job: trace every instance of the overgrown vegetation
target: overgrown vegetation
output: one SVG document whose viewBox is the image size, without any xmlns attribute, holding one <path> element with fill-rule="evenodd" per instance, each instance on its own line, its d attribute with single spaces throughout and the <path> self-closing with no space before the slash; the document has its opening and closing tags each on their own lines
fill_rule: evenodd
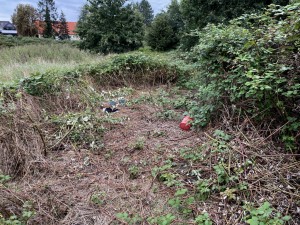
<svg viewBox="0 0 300 225">
<path fill-rule="evenodd" d="M 137 52 L 101 57 L 73 49 L 68 45 L 53 44 L 47 47 L 39 46 L 39 52 L 31 45 L 6 48 L 1 49 L 0 67 L 4 68 L 35 61 L 40 58 L 51 62 L 70 63 L 65 67 L 29 71 L 24 78 L 2 84 L 0 91 L 0 224 L 155 224 L 160 225 L 183 224 L 205 225 L 220 224 L 289 224 L 294 225 L 299 224 L 299 137 L 300 119 L 299 112 L 300 91 L 299 80 L 299 50 L 300 4 L 296 3 L 284 7 L 272 5 L 262 13 L 244 15 L 225 24 L 209 24 L 201 30 L 194 31 L 195 45 L 188 53 L 180 50 L 167 53 L 157 53 L 144 48 Z M 188 114 L 193 118 L 192 130 L 188 132 L 180 130 L 178 126 L 183 117 Z M 115 113 L 104 113 L 101 108 L 113 105 L 120 110 Z M 178 33 L 179 39 L 183 28 L 178 23 Z M 19 72 L 13 76 L 19 79 Z"/>
<path fill-rule="evenodd" d="M 14 37 L 4 36 L 0 35 L 0 47 L 1 51 L 5 48 L 10 47 L 23 46 L 32 44 L 33 45 L 42 45 L 59 44 L 57 45 L 63 44 L 67 44 L 71 46 L 77 46 L 78 42 L 79 41 L 71 41 L 73 42 L 67 41 L 57 41 L 51 38 L 47 38 L 27 37 L 21 37 L 23 36 Z"/>
<path fill-rule="evenodd" d="M 34 44 L 35 38 L 27 44 L 23 43 L 16 47 L 8 48 L 4 48 L 1 50 L 0 67 L 0 82 L 7 83 L 29 77 L 34 74 L 39 75 L 37 74 L 51 73 L 55 73 L 59 71 L 73 70 L 80 65 L 97 63 L 102 60 L 103 57 L 87 53 L 75 48 L 68 44 L 58 44 L 51 42 L 45 42 L 39 41 Z M 24 38 L 19 40 L 21 41 L 25 39 Z M 9 43 L 14 43 L 9 40 Z M 30 39 L 28 37 L 25 41 Z"/>
<path fill-rule="evenodd" d="M 299 55 L 299 3 L 283 7 L 272 5 L 262 14 L 256 14 L 246 15 L 234 20 L 228 25 L 209 25 L 197 34 L 199 38 L 199 42 L 192 50 L 183 55 L 190 62 L 194 62 L 198 72 L 194 79 L 188 86 L 199 89 L 189 110 L 195 119 L 194 123 L 205 127 L 211 118 L 217 115 L 225 105 L 233 115 L 243 114 L 255 119 L 254 122 L 262 128 L 268 130 L 269 134 L 276 130 L 274 134 L 281 134 L 281 138 L 289 149 L 299 148 L 299 99 L 300 95 L 299 64 L 297 59 Z"/>
</svg>

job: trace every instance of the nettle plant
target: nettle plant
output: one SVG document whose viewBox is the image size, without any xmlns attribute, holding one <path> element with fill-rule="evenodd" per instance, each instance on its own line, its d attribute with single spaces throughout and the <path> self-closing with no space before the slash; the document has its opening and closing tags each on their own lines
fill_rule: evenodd
<svg viewBox="0 0 300 225">
<path fill-rule="evenodd" d="M 270 224 L 275 225 L 280 225 L 287 224 L 285 223 L 291 219 L 291 217 L 289 216 L 282 216 L 282 214 L 278 212 L 274 212 L 275 210 L 271 206 L 269 202 L 264 202 L 261 206 L 256 209 L 254 207 L 247 205 L 243 207 L 248 211 L 249 214 L 244 218 L 244 220 L 247 224 L 254 225 L 266 225 Z"/>
<path fill-rule="evenodd" d="M 296 141 L 297 132 L 294 130 L 299 128 L 299 108 L 300 90 L 299 66 L 297 66 L 297 58 L 299 54 L 300 42 L 299 30 L 300 26 L 300 4 L 297 3 L 283 7 L 272 5 L 262 13 L 246 15 L 232 21 L 227 25 L 220 24 L 216 25 L 210 24 L 196 34 L 199 36 L 199 42 L 190 52 L 186 53 L 186 58 L 195 64 L 198 72 L 194 77 L 193 87 L 197 87 L 198 91 L 188 105 L 189 110 L 194 119 L 195 125 L 204 126 L 212 119 L 223 105 L 233 105 L 251 115 L 260 115 L 255 118 L 258 122 L 275 120 L 282 125 L 288 121 L 284 134 L 290 145 L 293 149 L 291 142 Z"/>
</svg>

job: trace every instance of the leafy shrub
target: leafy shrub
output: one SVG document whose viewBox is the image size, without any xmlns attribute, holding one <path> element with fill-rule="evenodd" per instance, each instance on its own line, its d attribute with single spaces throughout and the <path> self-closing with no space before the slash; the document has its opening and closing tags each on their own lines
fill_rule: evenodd
<svg viewBox="0 0 300 225">
<path fill-rule="evenodd" d="M 91 76 L 95 78 L 97 82 L 101 83 L 102 85 L 113 86 L 126 86 L 134 84 L 137 85 L 151 85 L 168 83 L 175 82 L 179 76 L 181 76 L 184 72 L 177 67 L 155 58 L 141 53 L 133 53 L 129 54 L 118 55 L 114 57 L 109 61 L 104 64 L 100 64 L 90 69 L 88 72 Z"/>
<path fill-rule="evenodd" d="M 190 52 L 185 54 L 187 60 L 196 64 L 198 72 L 193 84 L 198 87 L 198 92 L 189 107 L 197 125 L 205 126 L 223 105 L 233 105 L 237 108 L 253 115 L 260 115 L 255 118 L 259 122 L 275 121 L 280 126 L 287 122 L 289 127 L 288 136 L 292 137 L 297 135 L 290 130 L 299 126 L 299 121 L 294 118 L 299 118 L 299 106 L 300 92 L 299 67 L 296 59 L 299 55 L 299 29 L 300 25 L 299 14 L 300 3 L 283 7 L 272 5 L 262 14 L 245 15 L 235 20 L 231 21 L 229 25 L 209 25 L 200 32 L 198 32 L 199 42 Z"/>
<path fill-rule="evenodd" d="M 22 79 L 20 81 L 20 87 L 24 89 L 27 93 L 32 95 L 41 96 L 47 93 L 53 93 L 58 92 L 62 90 L 63 84 L 69 83 L 73 83 L 80 82 L 78 78 L 82 75 L 79 71 L 75 70 L 65 71 L 50 70 L 43 73 L 37 73 L 32 75 L 31 77 Z"/>
<path fill-rule="evenodd" d="M 102 87 L 109 86 L 151 85 L 162 84 L 174 82 L 182 75 L 186 74 L 186 72 L 181 70 L 177 66 L 168 64 L 168 63 L 147 55 L 140 53 L 132 53 L 128 54 L 124 54 L 115 56 L 108 59 L 97 64 L 76 66 L 74 69 L 62 70 L 51 70 L 44 72 L 38 72 L 27 78 L 22 79 L 18 84 L 9 85 L 5 87 L 6 90 L 11 89 L 15 90 L 22 88 L 28 93 L 32 95 L 40 96 L 51 93 L 57 93 L 64 90 L 66 86 L 82 82 L 84 76 L 91 76 L 97 84 L 101 84 Z"/>
</svg>

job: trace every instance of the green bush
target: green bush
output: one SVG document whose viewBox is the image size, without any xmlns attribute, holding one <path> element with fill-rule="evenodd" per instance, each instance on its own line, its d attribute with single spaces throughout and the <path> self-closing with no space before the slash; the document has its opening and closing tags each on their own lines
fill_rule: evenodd
<svg viewBox="0 0 300 225">
<path fill-rule="evenodd" d="M 178 78 L 187 73 L 176 66 L 151 56 L 146 55 L 142 53 L 129 53 L 127 54 L 122 54 L 111 57 L 106 60 L 101 61 L 97 64 L 80 65 L 72 69 L 58 70 L 53 69 L 45 72 L 38 72 L 13 84 L 9 84 L 0 86 L 0 92 L 17 90 L 21 88 L 29 94 L 37 96 L 42 96 L 46 94 L 55 94 L 64 91 L 67 86 L 76 84 L 84 81 L 83 77 L 88 76 L 94 78 L 94 81 L 102 86 L 119 86 L 142 85 L 154 85 L 175 82 Z"/>
<path fill-rule="evenodd" d="M 114 86 L 147 85 L 154 85 L 175 82 L 184 72 L 175 65 L 171 65 L 166 62 L 151 56 L 140 53 L 131 53 L 114 56 L 108 61 L 104 63 L 91 68 L 86 72 L 94 78 L 97 83 L 100 83 L 104 86 Z"/>
<path fill-rule="evenodd" d="M 300 39 L 299 29 L 300 25 L 300 3 L 283 7 L 272 5 L 262 14 L 245 15 L 235 20 L 231 21 L 229 25 L 208 25 L 202 31 L 198 32 L 199 42 L 191 51 L 185 54 L 187 60 L 196 64 L 198 73 L 194 78 L 193 87 L 198 87 L 198 92 L 190 105 L 190 111 L 195 120 L 195 124 L 205 126 L 223 105 L 231 105 L 235 108 L 256 116 L 256 121 L 269 123 L 273 121 L 278 126 L 288 123 L 285 127 L 285 137 L 289 140 L 295 140 L 296 130 L 300 127 L 299 118 L 299 107 L 300 91 L 299 66 L 297 66 L 297 55 L 299 55 Z"/>
</svg>

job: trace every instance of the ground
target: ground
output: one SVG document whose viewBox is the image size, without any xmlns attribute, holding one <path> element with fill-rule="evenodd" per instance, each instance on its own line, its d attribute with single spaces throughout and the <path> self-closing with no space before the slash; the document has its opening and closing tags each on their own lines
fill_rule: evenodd
<svg viewBox="0 0 300 225">
<path fill-rule="evenodd" d="M 213 134 L 213 129 L 209 128 L 197 130 L 183 131 L 179 128 L 179 124 L 184 115 L 184 110 L 171 108 L 169 102 L 172 97 L 168 93 L 175 92 L 166 87 L 156 89 L 132 90 L 126 97 L 127 104 L 118 106 L 119 111 L 111 114 L 103 113 L 100 106 L 96 114 L 99 118 L 114 119 L 118 122 L 104 124 L 105 130 L 102 138 L 103 146 L 95 151 L 88 146 L 84 148 L 66 141 L 62 148 L 57 148 L 50 152 L 47 157 L 34 162 L 36 168 L 25 175 L 22 179 L 14 181 L 10 186 L 15 193 L 20 193 L 35 205 L 36 215 L 30 220 L 30 224 L 94 224 L 98 225 L 115 224 L 148 224 L 152 217 L 152 224 L 165 224 L 161 221 L 155 220 L 158 216 L 176 215 L 176 219 L 171 219 L 172 224 L 203 224 L 193 221 L 197 216 L 207 212 L 214 224 L 245 224 L 242 219 L 247 213 L 242 206 L 246 200 L 254 200 L 258 203 L 280 199 L 278 207 L 282 214 L 294 214 L 293 224 L 297 224 L 297 220 L 299 198 L 297 182 L 292 180 L 282 182 L 273 180 L 270 184 L 263 183 L 272 179 L 280 179 L 279 174 L 283 176 L 297 176 L 299 165 L 298 161 L 293 161 L 292 155 L 285 154 L 273 155 L 271 151 L 267 157 L 263 138 L 258 135 L 247 136 L 247 127 L 240 127 L 240 133 L 233 138 L 223 132 Z M 270 158 L 278 162 L 277 169 L 269 168 Z M 198 196 L 196 202 L 186 203 L 191 196 Z M 289 187 L 285 193 L 279 191 L 283 187 Z M 274 187 L 277 182 L 284 186 Z M 207 186 L 199 181 L 208 181 Z M 10 187 L 3 191 L 10 192 Z M 256 149 L 256 154 L 251 150 Z M 254 169 L 253 163 L 257 164 Z M 210 188 L 207 192 L 205 187 Z"/>
</svg>

